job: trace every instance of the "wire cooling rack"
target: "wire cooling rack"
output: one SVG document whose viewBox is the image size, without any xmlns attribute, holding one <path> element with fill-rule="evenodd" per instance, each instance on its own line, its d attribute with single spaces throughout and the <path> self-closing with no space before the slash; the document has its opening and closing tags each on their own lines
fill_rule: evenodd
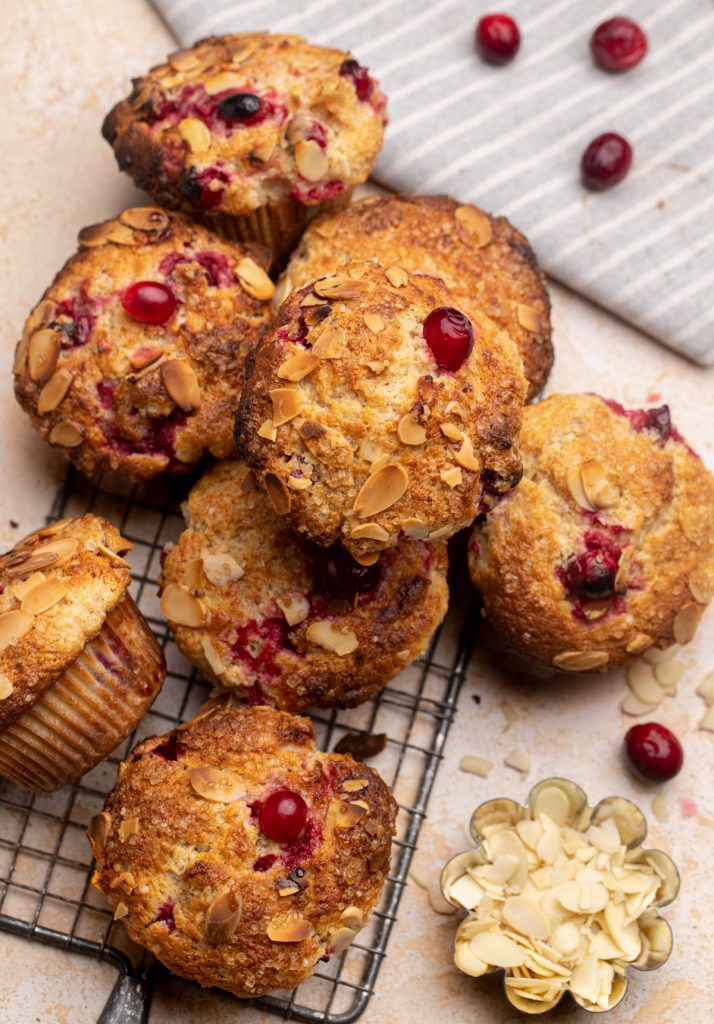
<svg viewBox="0 0 714 1024">
<path fill-rule="evenodd" d="M 151 990 L 161 969 L 153 957 L 131 943 L 120 923 L 115 923 L 105 898 L 91 884 L 93 866 L 84 831 L 91 816 L 101 809 L 106 792 L 112 787 L 118 763 L 140 738 L 167 731 L 191 717 L 208 696 L 207 685 L 174 646 L 160 611 L 156 585 L 163 546 L 177 540 L 183 526 L 180 505 L 192 481 L 132 485 L 107 475 L 90 481 L 69 470 L 47 521 L 92 511 L 111 520 L 132 543 L 132 595 L 165 649 L 168 669 L 163 690 L 132 736 L 78 783 L 47 796 L 32 796 L 20 787 L 0 779 L 0 930 L 54 947 L 111 962 L 120 973 L 99 1024 L 139 1024 L 148 1020 Z M 370 762 L 391 786 L 399 807 L 391 867 L 380 904 L 351 948 L 332 958 L 303 985 L 254 1000 L 253 1004 L 287 1019 L 327 1024 L 350 1024 L 363 1012 L 372 994 L 394 921 L 469 657 L 472 611 L 468 601 L 451 602 L 457 606 L 433 639 L 424 657 L 406 670 L 372 701 L 350 710 L 326 712 L 312 716 L 321 749 L 330 750 L 346 732 L 387 734 L 386 749 Z"/>
</svg>

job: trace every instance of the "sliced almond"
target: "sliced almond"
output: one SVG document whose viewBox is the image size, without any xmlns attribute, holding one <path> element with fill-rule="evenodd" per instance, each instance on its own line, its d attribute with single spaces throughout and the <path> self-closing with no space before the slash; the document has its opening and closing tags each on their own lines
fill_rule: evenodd
<svg viewBox="0 0 714 1024">
<path fill-rule="evenodd" d="M 202 66 L 202 62 L 196 53 L 193 49 L 185 49 L 176 51 L 168 55 L 167 59 L 169 64 L 174 70 L 183 72 L 197 69 Z"/>
<path fill-rule="evenodd" d="M 384 330 L 385 326 L 383 319 L 377 314 L 368 313 L 363 316 L 363 320 L 368 329 L 373 333 L 377 334 Z"/>
<path fill-rule="evenodd" d="M 444 415 L 453 415 L 459 418 L 464 422 L 467 418 L 466 413 L 461 405 L 457 402 L 452 400 L 448 402 L 444 410 Z"/>
<path fill-rule="evenodd" d="M 603 508 L 608 507 L 616 503 L 619 497 L 619 492 L 609 481 L 604 468 L 598 460 L 587 460 L 580 468 L 581 481 L 588 503 L 596 508 Z"/>
<path fill-rule="evenodd" d="M 185 587 L 191 590 L 199 590 L 204 584 L 203 563 L 201 557 L 189 560 L 185 565 L 182 576 L 182 581 Z"/>
<path fill-rule="evenodd" d="M 471 205 L 462 205 L 455 210 L 454 215 L 458 223 L 465 228 L 469 235 L 469 242 L 479 248 L 489 244 L 492 239 L 493 233 L 491 221 L 487 215 Z"/>
<path fill-rule="evenodd" d="M 307 640 L 341 657 L 351 654 L 358 648 L 359 643 L 355 633 L 348 629 L 342 629 L 332 620 L 319 620 L 310 624 L 305 632 Z"/>
<path fill-rule="evenodd" d="M 440 471 L 440 479 L 452 489 L 462 485 L 463 481 L 462 471 L 460 467 L 456 466 Z"/>
<path fill-rule="evenodd" d="M 272 131 L 257 140 L 251 151 L 249 159 L 253 160 L 256 159 L 261 162 L 268 163 L 271 159 L 277 146 L 279 137 L 277 131 Z"/>
<path fill-rule="evenodd" d="M 446 422 L 439 425 L 441 431 L 449 440 L 460 442 L 463 437 L 462 431 L 453 423 Z"/>
<path fill-rule="evenodd" d="M 7 699 L 12 693 L 14 690 L 13 682 L 4 674 L 0 673 L 0 701 Z"/>
<path fill-rule="evenodd" d="M 265 489 L 274 510 L 278 515 L 286 515 L 291 511 L 292 501 L 289 491 L 283 478 L 272 472 L 265 472 L 263 479 Z"/>
<path fill-rule="evenodd" d="M 357 495 L 352 509 L 362 518 L 372 517 L 390 507 L 400 500 L 407 489 L 409 482 L 409 477 L 405 468 L 398 463 L 388 463 L 371 474 L 364 483 Z"/>
<path fill-rule="evenodd" d="M 567 671 L 588 671 L 602 667 L 608 662 L 609 656 L 607 652 L 601 651 L 569 651 L 567 652 L 562 652 L 553 658 L 553 665 Z"/>
<path fill-rule="evenodd" d="M 385 271 L 385 275 L 389 281 L 393 286 L 398 288 L 404 286 L 408 283 L 409 279 L 407 272 L 402 268 L 398 266 L 394 266 L 389 268 Z"/>
<path fill-rule="evenodd" d="M 364 913 L 359 907 L 353 906 L 349 906 L 340 914 L 340 919 L 346 927 L 358 930 L 363 927 L 364 921 Z"/>
<path fill-rule="evenodd" d="M 189 770 L 189 781 L 192 788 L 198 795 L 212 802 L 228 804 L 240 799 L 242 792 L 242 788 L 238 780 L 228 773 L 214 767 L 202 766 Z"/>
<path fill-rule="evenodd" d="M 226 72 L 224 71 L 207 77 L 203 82 L 203 87 L 206 93 L 210 95 L 215 95 L 228 90 L 241 90 L 245 85 L 245 76 L 232 72 Z"/>
<path fill-rule="evenodd" d="M 63 421 L 53 426 L 48 436 L 48 440 L 50 444 L 67 448 L 73 448 L 78 446 L 83 442 L 84 436 L 80 427 L 68 421 Z"/>
<path fill-rule="evenodd" d="M 402 522 L 401 528 L 405 535 L 412 539 L 425 539 L 429 533 L 429 529 L 428 524 L 415 517 L 410 517 Z"/>
<path fill-rule="evenodd" d="M 127 226 L 118 221 L 108 222 L 108 241 L 121 245 L 133 246 L 137 244 L 134 232 Z"/>
<path fill-rule="evenodd" d="M 387 365 L 386 361 L 382 360 L 370 360 L 362 364 L 369 368 L 374 374 L 379 374 L 383 373 Z"/>
<path fill-rule="evenodd" d="M 294 626 L 305 620 L 308 616 L 310 611 L 310 601 L 304 593 L 297 591 L 291 591 L 282 594 L 276 599 L 276 603 L 281 610 L 285 619 L 289 626 Z"/>
<path fill-rule="evenodd" d="M 118 920 L 122 919 L 127 916 L 129 912 L 129 908 L 124 902 L 120 901 L 117 905 L 114 912 L 113 919 Z"/>
<path fill-rule="evenodd" d="M 197 628 L 204 625 L 206 621 L 206 614 L 202 603 L 184 587 L 178 584 L 169 583 L 164 590 L 161 599 L 161 610 L 171 624 Z"/>
<path fill-rule="evenodd" d="M 81 229 L 78 234 L 78 244 L 82 247 L 97 247 L 109 243 L 111 233 L 117 227 L 117 222 L 110 220 L 105 222 L 87 226 Z"/>
<path fill-rule="evenodd" d="M 243 903 L 241 894 L 232 892 L 224 892 L 214 899 L 207 910 L 205 922 L 204 933 L 207 940 L 212 943 L 219 943 L 229 941 L 234 935 L 242 916 Z"/>
<path fill-rule="evenodd" d="M 663 698 L 662 688 L 655 678 L 651 667 L 644 662 L 636 662 L 627 668 L 626 675 L 628 686 L 639 700 L 652 706 L 658 705 Z"/>
<path fill-rule="evenodd" d="M 130 366 L 136 371 L 143 370 L 154 363 L 165 354 L 165 349 L 161 347 L 152 347 L 150 348 L 141 348 L 132 354 L 129 359 Z"/>
<path fill-rule="evenodd" d="M 250 257 L 245 257 L 236 265 L 235 272 L 243 289 L 254 298 L 261 301 L 272 299 L 275 291 L 275 286 L 265 271 Z"/>
<path fill-rule="evenodd" d="M 342 952 L 350 946 L 356 936 L 356 931 L 345 927 L 336 929 L 330 934 L 329 943 L 330 947 L 337 953 Z"/>
<path fill-rule="evenodd" d="M 34 616 L 25 611 L 17 609 L 0 614 L 0 652 L 20 641 L 31 630 L 34 620 Z"/>
<path fill-rule="evenodd" d="M 287 479 L 287 485 L 290 489 L 298 491 L 305 490 L 312 486 L 312 479 L 309 477 L 300 477 L 291 475 Z"/>
<path fill-rule="evenodd" d="M 633 717 L 639 717 L 652 712 L 654 705 L 642 701 L 633 693 L 628 693 L 621 702 L 620 708 L 623 713 Z"/>
<path fill-rule="evenodd" d="M 55 372 L 43 387 L 38 398 L 37 411 L 40 416 L 53 411 L 63 402 L 70 388 L 74 377 L 67 369 L 62 369 Z"/>
<path fill-rule="evenodd" d="M 673 634 L 677 643 L 681 645 L 689 643 L 694 639 L 702 614 L 703 609 L 698 604 L 687 604 L 682 607 L 675 617 L 673 625 Z"/>
<path fill-rule="evenodd" d="M 484 931 L 474 935 L 469 944 L 470 952 L 479 960 L 491 966 L 509 968 L 518 967 L 524 964 L 529 955 L 528 951 L 517 944 L 506 936 L 496 931 Z"/>
<path fill-rule="evenodd" d="M 271 442 L 275 442 L 277 438 L 277 429 L 271 419 L 266 419 L 259 428 L 257 432 L 258 436 Z"/>
<path fill-rule="evenodd" d="M 120 842 L 126 842 L 128 838 L 139 833 L 139 820 L 138 816 L 133 816 L 122 820 L 118 831 Z"/>
<path fill-rule="evenodd" d="M 301 941 L 310 938 L 312 934 L 312 927 L 309 922 L 303 919 L 289 919 L 291 920 L 279 922 L 271 922 L 267 930 L 267 936 L 271 941 L 284 943 Z"/>
<path fill-rule="evenodd" d="M 203 551 L 201 561 L 205 575 L 212 584 L 219 587 L 240 579 L 244 576 L 245 570 L 230 553 L 218 552 L 211 552 Z"/>
<path fill-rule="evenodd" d="M 312 345 L 312 353 L 317 356 L 323 359 L 336 359 L 341 357 L 345 352 L 347 341 L 347 337 L 343 328 L 337 326 L 325 328 L 317 339 Z"/>
<path fill-rule="evenodd" d="M 589 501 L 585 492 L 581 477 L 580 466 L 568 470 L 566 474 L 566 484 L 571 495 L 578 505 L 582 508 L 591 511 L 596 511 L 595 507 Z"/>
<path fill-rule="evenodd" d="M 473 472 L 479 472 L 481 468 L 480 463 L 474 452 L 472 442 L 470 438 L 467 434 L 463 434 L 460 446 L 458 449 L 451 447 L 452 454 L 456 462 L 464 468 Z"/>
<path fill-rule="evenodd" d="M 48 299 L 43 299 L 33 309 L 28 319 L 28 324 L 30 332 L 45 326 L 48 322 L 54 318 L 57 307 L 55 301 Z"/>
<path fill-rule="evenodd" d="M 67 563 L 79 550 L 79 541 L 73 537 L 62 537 L 53 541 L 39 545 L 33 550 L 31 558 L 26 565 L 27 567 L 32 562 L 44 561 L 46 565 L 52 565 L 55 569 Z M 35 564 L 33 568 L 37 569 L 46 567 Z"/>
<path fill-rule="evenodd" d="M 358 554 L 354 554 L 353 557 L 360 565 L 367 566 L 373 565 L 380 559 L 380 552 L 369 552 L 371 553 Z"/>
<path fill-rule="evenodd" d="M 29 337 L 24 336 L 17 345 L 13 363 L 13 374 L 18 375 L 24 374 L 27 364 L 27 359 L 29 347 Z"/>
<path fill-rule="evenodd" d="M 220 680 L 224 671 L 224 665 L 220 655 L 210 638 L 205 634 L 201 636 L 201 647 L 208 666 L 216 678 Z"/>
<path fill-rule="evenodd" d="M 504 921 L 516 931 L 530 938 L 545 940 L 549 938 L 551 931 L 551 924 L 548 917 L 537 903 L 523 896 L 513 896 L 505 901 L 502 911 Z"/>
<path fill-rule="evenodd" d="M 532 307 L 518 302 L 516 305 L 517 318 L 520 325 L 526 330 L 533 333 L 537 333 L 540 329 L 540 317 L 538 311 Z"/>
<path fill-rule="evenodd" d="M 284 388 L 270 390 L 269 393 L 273 406 L 273 413 L 272 420 L 273 424 L 276 428 L 293 419 L 300 411 L 301 404 L 299 395 L 295 389 Z"/>
<path fill-rule="evenodd" d="M 423 444 L 426 440 L 426 430 L 424 426 L 416 420 L 416 413 L 408 413 L 401 418 L 398 424 L 397 433 L 400 440 L 403 444 L 416 446 Z"/>
<path fill-rule="evenodd" d="M 311 291 L 303 297 L 300 303 L 300 308 L 319 307 L 324 308 L 325 300 L 313 292 Z"/>
<path fill-rule="evenodd" d="M 170 215 L 162 208 L 147 206 L 149 207 L 135 207 L 124 210 L 119 216 L 119 220 L 131 229 L 146 232 L 159 232 L 164 230 L 170 225 Z"/>
<path fill-rule="evenodd" d="M 110 816 L 107 812 L 103 811 L 92 816 L 87 832 L 94 857 L 99 861 L 106 847 L 106 842 L 110 832 L 112 821 Z"/>
<path fill-rule="evenodd" d="M 51 578 L 41 582 L 31 589 L 23 598 L 21 604 L 22 611 L 35 615 L 40 614 L 48 610 L 64 598 L 69 591 L 69 585 L 61 579 Z"/>
<path fill-rule="evenodd" d="M 187 144 L 191 152 L 198 154 L 205 153 L 210 149 L 212 138 L 210 130 L 204 122 L 195 117 L 188 117 L 179 122 L 178 127 L 178 132 L 181 137 Z"/>
<path fill-rule="evenodd" d="M 332 307 L 328 304 L 326 304 L 324 299 L 320 299 L 315 296 L 319 305 L 310 306 L 306 310 L 303 315 L 304 320 L 306 325 L 311 328 L 323 323 L 325 319 L 329 316 Z"/>
<path fill-rule="evenodd" d="M 353 828 L 369 811 L 369 806 L 366 802 L 359 800 L 354 801 L 340 801 L 335 818 L 335 829 L 345 830 Z"/>
<path fill-rule="evenodd" d="M 160 369 L 162 379 L 167 392 L 173 401 L 187 414 L 193 413 L 201 406 L 201 392 L 196 374 L 192 366 L 184 360 L 178 359 L 171 359 L 162 363 Z"/>
<path fill-rule="evenodd" d="M 320 356 L 313 352 L 308 352 L 300 353 L 286 360 L 279 368 L 277 374 L 279 378 L 295 382 L 299 381 L 311 373 L 320 363 Z"/>
<path fill-rule="evenodd" d="M 367 287 L 366 283 L 346 276 L 335 275 L 317 280 L 313 287 L 318 296 L 327 299 L 340 299 L 347 300 L 356 298 L 365 294 Z"/>
<path fill-rule="evenodd" d="M 629 653 L 640 653 L 648 649 L 653 644 L 653 638 L 646 634 L 641 633 L 636 635 L 626 644 L 626 651 Z"/>
<path fill-rule="evenodd" d="M 699 729 L 710 732 L 714 732 L 714 707 L 709 707 L 705 713 L 699 724 Z"/>
<path fill-rule="evenodd" d="M 354 779 L 345 779 L 340 785 L 341 790 L 345 792 L 359 792 L 369 787 L 369 779 L 360 778 Z"/>
<path fill-rule="evenodd" d="M 382 527 L 377 523 L 364 523 L 351 529 L 350 534 L 350 539 L 368 539 L 386 542 L 390 536 L 389 532 Z"/>
<path fill-rule="evenodd" d="M 711 586 L 700 583 L 691 575 L 687 582 L 691 595 L 699 604 L 706 605 L 711 599 Z"/>
<path fill-rule="evenodd" d="M 309 182 L 318 182 L 327 174 L 329 167 L 329 160 L 326 152 L 315 140 L 302 140 L 295 145 L 295 161 L 300 175 Z"/>
<path fill-rule="evenodd" d="M 30 336 L 28 352 L 28 366 L 31 379 L 40 384 L 44 384 L 52 376 L 58 361 L 61 349 L 60 339 L 55 331 L 44 327 Z"/>
</svg>

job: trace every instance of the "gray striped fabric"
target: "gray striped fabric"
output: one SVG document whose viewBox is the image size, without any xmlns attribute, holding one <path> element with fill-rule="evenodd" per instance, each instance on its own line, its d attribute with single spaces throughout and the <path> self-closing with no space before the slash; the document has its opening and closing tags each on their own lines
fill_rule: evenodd
<svg viewBox="0 0 714 1024">
<path fill-rule="evenodd" d="M 374 178 L 394 191 L 445 192 L 506 215 L 528 234 L 548 273 L 702 364 L 714 364 L 714 69 L 714 4 L 709 0 L 510 0 L 504 5 L 521 26 L 522 44 L 516 61 L 502 69 L 486 66 L 473 52 L 473 30 L 479 14 L 501 6 L 457 0 L 265 0 L 153 0 L 183 45 L 211 33 L 266 28 L 303 34 L 314 42 L 347 48 L 379 78 L 389 98 L 390 124 Z M 642 65 L 626 74 L 610 75 L 593 66 L 587 43 L 594 25 L 616 13 L 626 13 L 645 27 L 651 48 Z M 609 193 L 585 193 L 578 179 L 580 153 L 593 137 L 609 129 L 625 135 L 634 146 L 635 160 L 628 179 Z"/>
</svg>

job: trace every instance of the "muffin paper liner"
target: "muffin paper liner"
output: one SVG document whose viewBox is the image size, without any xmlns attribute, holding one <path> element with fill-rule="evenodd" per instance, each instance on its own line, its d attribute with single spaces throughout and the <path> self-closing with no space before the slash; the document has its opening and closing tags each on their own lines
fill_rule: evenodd
<svg viewBox="0 0 714 1024">
<path fill-rule="evenodd" d="M 100 632 L 48 690 L 22 715 L 0 734 L 0 774 L 36 792 L 51 792 L 77 779 L 105 758 L 132 730 L 155 698 L 163 682 L 165 667 L 163 652 L 131 597 L 127 596 L 108 614 Z"/>
</svg>

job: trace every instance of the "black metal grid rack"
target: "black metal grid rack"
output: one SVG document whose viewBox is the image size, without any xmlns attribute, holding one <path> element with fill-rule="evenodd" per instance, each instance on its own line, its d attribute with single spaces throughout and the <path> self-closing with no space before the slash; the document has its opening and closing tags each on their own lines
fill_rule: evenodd
<svg viewBox="0 0 714 1024">
<path fill-rule="evenodd" d="M 180 504 L 190 481 L 133 485 L 105 476 L 89 482 L 70 469 L 47 520 L 93 511 L 111 520 L 132 543 L 132 595 L 165 648 L 168 670 L 163 690 L 132 736 L 78 783 L 48 796 L 33 796 L 14 784 L 0 780 L 0 930 L 69 951 L 111 962 L 120 971 L 117 983 L 101 1019 L 102 1024 L 138 1024 L 148 1018 L 151 985 L 157 966 L 155 960 L 128 941 L 121 923 L 115 923 L 104 897 L 91 886 L 92 860 L 84 832 L 89 818 L 101 808 L 104 797 L 113 784 L 117 764 L 139 738 L 166 731 L 192 716 L 208 695 L 207 685 L 178 653 L 160 611 L 156 587 L 161 549 L 177 538 L 182 528 Z M 380 904 L 351 948 L 330 960 L 299 988 L 256 999 L 255 1004 L 288 1020 L 342 1024 L 356 1020 L 368 1003 L 385 952 L 468 660 L 468 605 L 461 604 L 437 633 L 424 657 L 405 671 L 370 702 L 351 710 L 326 712 L 312 716 L 321 749 L 331 749 L 344 732 L 387 733 L 387 748 L 371 762 L 393 788 L 399 809 L 391 869 Z"/>
</svg>

